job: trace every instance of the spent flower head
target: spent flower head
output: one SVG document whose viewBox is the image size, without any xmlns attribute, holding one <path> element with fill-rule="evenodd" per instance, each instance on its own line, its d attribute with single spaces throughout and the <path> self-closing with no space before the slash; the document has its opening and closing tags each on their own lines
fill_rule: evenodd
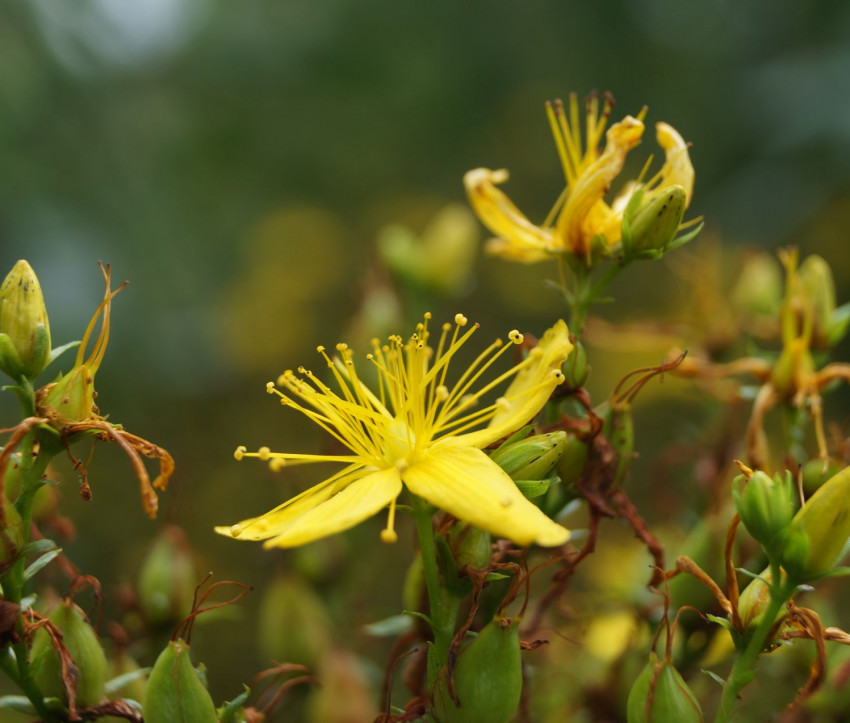
<svg viewBox="0 0 850 723">
<path fill-rule="evenodd" d="M 567 109 L 560 100 L 545 105 L 566 184 L 545 221 L 539 225 L 532 223 L 497 186 L 509 179 L 507 170 L 473 169 L 465 175 L 464 181 L 471 204 L 481 220 L 496 236 L 487 245 L 490 253 L 518 262 L 531 263 L 568 253 L 590 264 L 594 250 L 606 255 L 621 248 L 623 216 L 636 193 L 640 207 L 653 203 L 657 197 L 669 197 L 672 191 L 678 203 L 686 208 L 693 193 L 694 175 L 686 143 L 675 129 L 665 123 L 656 124 L 656 139 L 665 152 L 665 162 L 659 172 L 646 181 L 643 176 L 625 183 L 619 195 L 608 204 L 604 198 L 612 183 L 622 171 L 627 155 L 640 141 L 644 131 L 645 108 L 635 117 L 629 115 L 606 129 L 614 103 L 610 94 L 605 94 L 601 107 L 599 95 L 595 93 L 587 99 L 583 139 L 577 95 L 571 93 Z M 632 203 L 631 213 L 638 212 Z"/>
<path fill-rule="evenodd" d="M 381 538 L 390 543 L 397 538 L 393 528 L 396 500 L 405 485 L 415 495 L 463 520 L 521 544 L 560 545 L 568 539 L 569 531 L 551 520 L 525 498 L 508 475 L 481 449 L 507 435 L 534 417 L 564 377 L 560 369 L 572 347 L 565 322 L 558 321 L 520 363 L 485 384 L 479 381 L 501 355 L 524 339 L 516 330 L 509 334 L 512 345 L 495 340 L 456 379 L 449 376 L 450 361 L 479 327 L 458 313 L 454 325 L 444 324 L 434 349 L 428 313 L 408 340 L 393 335 L 383 346 L 376 338 L 367 359 L 377 373 L 377 393 L 364 384 L 348 345 L 337 344 L 337 356 L 331 358 L 322 346 L 318 348 L 337 387 L 335 391 L 309 370 L 287 371 L 267 391 L 320 425 L 350 452 L 334 455 L 271 452 L 266 446 L 253 454 L 240 447 L 235 458 L 251 456 L 267 461 L 274 470 L 293 463 L 336 462 L 346 465 L 341 471 L 265 514 L 215 531 L 242 540 L 265 540 L 265 547 L 293 547 L 348 529 L 389 505 L 389 520 Z M 512 379 L 504 394 L 490 403 L 495 388 Z"/>
</svg>

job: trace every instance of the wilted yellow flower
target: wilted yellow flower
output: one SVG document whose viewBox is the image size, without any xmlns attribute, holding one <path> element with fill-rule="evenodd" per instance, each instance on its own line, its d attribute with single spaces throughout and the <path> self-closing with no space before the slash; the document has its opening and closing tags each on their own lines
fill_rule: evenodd
<svg viewBox="0 0 850 723">
<path fill-rule="evenodd" d="M 346 465 L 340 472 L 265 514 L 215 531 L 242 540 L 265 540 L 265 547 L 293 547 L 348 529 L 389 505 L 389 520 L 381 538 L 390 543 L 397 538 L 393 528 L 396 502 L 404 484 L 415 495 L 463 520 L 521 544 L 560 545 L 568 539 L 570 532 L 547 517 L 523 496 L 508 475 L 481 450 L 529 421 L 542 407 L 563 378 L 560 368 L 572 348 L 565 322 L 559 321 L 522 362 L 476 389 L 481 377 L 510 346 L 496 340 L 451 384 L 448 377 L 450 360 L 477 329 L 458 313 L 454 326 L 444 323 L 435 351 L 431 346 L 428 313 L 407 341 L 394 335 L 383 345 L 373 339 L 373 352 L 366 356 L 377 371 L 378 389 L 376 394 L 361 381 L 352 352 L 344 343 L 336 346 L 339 356 L 331 360 L 322 346 L 318 348 L 339 388 L 336 392 L 304 367 L 283 373 L 276 384 L 269 382 L 268 392 L 279 395 L 282 404 L 301 411 L 350 450 L 351 454 L 331 455 L 275 453 L 264 447 L 252 454 L 239 447 L 235 457 L 253 456 L 268 461 L 274 469 L 290 463 L 338 462 Z M 477 403 L 508 379 L 513 379 L 502 397 L 478 407 Z M 522 343 L 523 336 L 514 330 L 509 336 L 514 345 Z"/>
<path fill-rule="evenodd" d="M 568 112 L 560 101 L 546 104 L 547 114 L 565 176 L 566 186 L 544 222 L 539 226 L 532 223 L 496 185 L 508 180 L 508 170 L 473 169 L 465 175 L 464 181 L 471 204 L 481 220 L 497 236 L 487 244 L 490 253 L 515 261 L 533 263 L 567 252 L 590 262 L 595 244 L 600 243 L 604 252 L 613 250 L 620 244 L 622 217 L 634 193 L 643 188 L 642 206 L 672 186 L 680 186 L 684 192 L 686 207 L 693 193 L 694 174 L 685 141 L 672 127 L 664 123 L 655 124 L 657 141 L 665 152 L 666 159 L 660 171 L 647 181 L 640 179 L 628 181 L 610 204 L 603 200 L 612 182 L 621 172 L 628 152 L 640 142 L 644 129 L 645 108 L 635 117 L 629 115 L 605 130 L 613 105 L 613 98 L 607 93 L 600 113 L 598 94 L 588 98 L 583 146 L 577 96 L 571 93 Z M 604 134 L 605 146 L 599 149 Z"/>
</svg>

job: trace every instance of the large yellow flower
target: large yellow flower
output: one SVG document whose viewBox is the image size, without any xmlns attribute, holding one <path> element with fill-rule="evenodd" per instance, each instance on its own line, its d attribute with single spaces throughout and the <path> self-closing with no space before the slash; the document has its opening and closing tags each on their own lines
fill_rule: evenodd
<svg viewBox="0 0 850 723">
<path fill-rule="evenodd" d="M 509 476 L 480 449 L 517 429 L 535 416 L 563 378 L 560 368 L 572 348 L 565 322 L 559 321 L 522 362 L 483 385 L 478 380 L 510 346 L 496 340 L 457 379 L 450 381 L 449 362 L 478 327 L 459 314 L 454 325 L 444 324 L 435 350 L 430 344 L 429 313 L 407 341 L 393 335 L 384 346 L 374 339 L 372 353 L 366 356 L 378 372 L 377 394 L 364 384 L 356 368 L 352 351 L 344 344 L 337 345 L 338 357 L 332 359 L 319 347 L 339 390 L 334 391 L 309 370 L 288 371 L 266 388 L 279 396 L 282 404 L 301 411 L 350 450 L 351 454 L 321 455 L 271 452 L 267 447 L 250 454 L 241 446 L 236 452 L 237 460 L 249 455 L 268 461 L 274 469 L 293 463 L 337 461 L 346 465 L 341 471 L 267 513 L 232 526 L 216 527 L 218 533 L 245 540 L 265 540 L 265 547 L 293 547 L 348 529 L 389 506 L 388 523 L 381 536 L 387 543 L 397 539 L 393 528 L 396 500 L 405 485 L 415 495 L 465 521 L 521 544 L 560 545 L 568 539 L 569 531 L 548 518 L 521 494 Z M 488 403 L 496 388 L 512 378 L 503 395 Z M 509 336 L 514 345 L 522 342 L 522 335 L 514 330 Z"/>
<path fill-rule="evenodd" d="M 566 252 L 590 261 L 596 238 L 606 250 L 614 251 L 620 243 L 622 216 L 633 193 L 642 186 L 644 190 L 643 204 L 672 186 L 681 186 L 685 193 L 685 206 L 689 203 L 693 190 L 694 174 L 685 141 L 672 127 L 664 123 L 656 124 L 657 141 L 665 152 L 666 159 L 662 169 L 648 181 L 633 180 L 626 183 L 617 197 L 609 204 L 603 199 L 613 181 L 621 172 L 628 152 L 640 142 L 644 129 L 645 108 L 637 117 L 628 116 L 605 131 L 614 101 L 607 93 L 600 113 L 598 95 L 590 96 L 587 106 L 583 149 L 577 97 L 571 93 L 568 113 L 560 101 L 545 106 L 567 185 L 541 226 L 533 224 L 496 185 L 508 180 L 508 171 L 480 168 L 469 171 L 463 178 L 470 202 L 480 219 L 497 236 L 488 242 L 487 252 L 515 261 L 533 263 Z M 605 138 L 604 148 L 599 148 L 604 132 Z"/>
</svg>

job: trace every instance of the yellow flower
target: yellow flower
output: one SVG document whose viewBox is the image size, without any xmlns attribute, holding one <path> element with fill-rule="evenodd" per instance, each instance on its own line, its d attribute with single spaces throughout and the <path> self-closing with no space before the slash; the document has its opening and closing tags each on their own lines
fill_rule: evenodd
<svg viewBox="0 0 850 723">
<path fill-rule="evenodd" d="M 497 237 L 488 241 L 487 252 L 514 261 L 533 263 L 563 253 L 569 253 L 590 262 L 595 243 L 601 243 L 606 253 L 615 250 L 620 243 L 622 218 L 631 197 L 641 186 L 644 190 L 643 205 L 671 186 L 681 186 L 685 193 L 685 206 L 689 203 L 693 190 L 694 176 L 685 141 L 672 127 L 664 123 L 656 124 L 657 141 L 665 152 L 666 159 L 661 170 L 648 181 L 632 180 L 626 183 L 619 194 L 609 205 L 604 198 L 614 180 L 621 172 L 628 152 L 640 142 L 644 129 L 644 108 L 637 117 L 627 116 L 604 132 L 613 107 L 613 98 L 607 93 L 600 113 L 598 96 L 594 94 L 588 99 L 583 149 L 577 97 L 571 93 L 568 113 L 559 100 L 546 105 L 547 114 L 567 184 L 547 218 L 540 226 L 533 224 L 496 185 L 508 180 L 508 171 L 480 168 L 469 171 L 464 180 L 470 202 L 480 219 Z M 604 134 L 605 148 L 599 149 Z"/>
<path fill-rule="evenodd" d="M 478 327 L 458 313 L 454 326 L 444 323 L 435 351 L 430 345 L 429 313 L 407 341 L 392 335 L 385 346 L 373 339 L 373 352 L 366 356 L 377 372 L 377 395 L 364 384 L 355 366 L 353 352 L 344 344 L 336 345 L 339 357 L 332 359 L 319 347 L 339 390 L 334 391 L 307 369 L 283 372 L 276 385 L 270 381 L 268 391 L 279 396 L 282 404 L 302 412 L 350 450 L 351 454 L 321 455 L 272 452 L 265 447 L 252 454 L 238 447 L 235 457 L 256 456 L 277 470 L 287 464 L 330 461 L 346 464 L 343 470 L 265 514 L 232 526 L 216 527 L 218 533 L 246 540 L 265 540 L 265 547 L 293 547 L 348 529 L 389 506 L 388 524 L 380 536 L 387 542 L 395 542 L 394 519 L 396 501 L 404 485 L 415 495 L 463 520 L 521 544 L 560 545 L 568 539 L 570 532 L 547 517 L 521 494 L 509 476 L 481 449 L 519 428 L 537 414 L 564 376 L 559 369 L 572 348 L 565 322 L 559 321 L 521 363 L 479 387 L 480 378 L 510 346 L 496 340 L 450 385 L 449 363 Z M 477 402 L 492 396 L 494 388 L 512 378 L 503 396 L 478 407 Z M 514 345 L 522 343 L 523 336 L 514 330 L 509 336 Z"/>
</svg>

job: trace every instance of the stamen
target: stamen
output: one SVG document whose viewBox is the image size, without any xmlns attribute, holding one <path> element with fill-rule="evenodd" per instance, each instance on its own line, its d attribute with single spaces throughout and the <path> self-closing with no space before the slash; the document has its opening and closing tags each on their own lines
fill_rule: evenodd
<svg viewBox="0 0 850 723">
<path fill-rule="evenodd" d="M 236 448 L 234 452 L 234 458 L 238 461 L 242 460 L 247 450 L 246 446 L 241 445 Z"/>
<path fill-rule="evenodd" d="M 511 330 L 508 335 L 509 338 L 513 343 L 518 345 L 523 343 L 524 338 L 522 334 L 517 330 Z"/>
<path fill-rule="evenodd" d="M 275 384 L 273 381 L 269 381 L 266 385 L 266 390 L 268 394 L 273 394 L 275 391 Z"/>
<path fill-rule="evenodd" d="M 461 327 L 465 326 L 468 322 L 468 319 L 463 314 L 457 313 L 454 318 L 456 324 Z"/>
<path fill-rule="evenodd" d="M 396 500 L 394 499 L 390 502 L 390 506 L 386 528 L 382 530 L 380 534 L 381 540 L 385 543 L 391 544 L 397 542 L 398 536 L 394 529 L 394 522 L 396 506 Z"/>
<path fill-rule="evenodd" d="M 265 461 L 270 459 L 271 452 L 269 447 L 263 446 L 258 449 L 257 455 L 259 459 Z"/>
</svg>

